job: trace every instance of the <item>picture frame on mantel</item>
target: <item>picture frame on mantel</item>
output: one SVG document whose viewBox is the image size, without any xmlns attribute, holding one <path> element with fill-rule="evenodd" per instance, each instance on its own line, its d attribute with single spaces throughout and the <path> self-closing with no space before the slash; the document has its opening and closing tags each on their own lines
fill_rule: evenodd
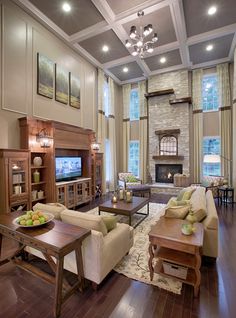
<svg viewBox="0 0 236 318">
<path fill-rule="evenodd" d="M 70 71 L 69 76 L 69 105 L 78 109 L 80 109 L 80 80 L 77 76 L 76 78 Z"/>
<path fill-rule="evenodd" d="M 55 100 L 59 102 L 64 104 L 68 104 L 68 90 L 69 86 L 68 81 L 68 72 L 66 71 L 60 66 L 56 64 L 55 65 Z"/>
<path fill-rule="evenodd" d="M 41 95 L 48 98 L 53 99 L 54 93 L 54 86 L 53 88 L 54 80 L 54 62 L 47 57 L 39 53 L 37 53 L 37 94 Z"/>
</svg>

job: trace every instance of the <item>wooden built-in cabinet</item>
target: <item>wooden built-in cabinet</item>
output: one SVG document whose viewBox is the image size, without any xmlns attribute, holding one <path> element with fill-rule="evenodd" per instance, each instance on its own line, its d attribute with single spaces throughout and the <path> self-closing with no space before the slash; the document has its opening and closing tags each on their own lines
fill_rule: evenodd
<svg viewBox="0 0 236 318">
<path fill-rule="evenodd" d="M 92 194 L 94 198 L 102 195 L 102 187 L 103 163 L 103 154 L 101 153 L 93 153 L 92 156 Z"/>
<path fill-rule="evenodd" d="M 8 213 L 12 211 L 19 210 L 25 210 L 29 209 L 30 203 L 29 171 L 29 150 L 1 149 L 0 149 L 0 194 L 0 213 Z"/>
<path fill-rule="evenodd" d="M 62 204 L 66 206 L 68 208 L 74 208 L 79 205 L 85 203 L 89 202 L 91 199 L 91 178 L 82 178 L 75 180 L 71 181 L 67 181 L 57 182 L 56 185 L 57 202 Z"/>
</svg>

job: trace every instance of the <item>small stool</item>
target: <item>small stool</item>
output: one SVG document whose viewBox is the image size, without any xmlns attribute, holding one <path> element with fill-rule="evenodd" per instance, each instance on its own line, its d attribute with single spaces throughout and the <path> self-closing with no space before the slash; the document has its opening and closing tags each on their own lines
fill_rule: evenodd
<svg viewBox="0 0 236 318">
<path fill-rule="evenodd" d="M 230 187 L 219 187 L 218 190 L 218 205 L 222 204 L 223 202 L 226 206 L 229 202 L 229 204 L 234 204 L 234 188 Z"/>
<path fill-rule="evenodd" d="M 149 185 L 144 185 L 142 184 L 138 185 L 132 185 L 134 186 L 130 185 L 126 188 L 133 191 L 133 196 L 136 196 L 145 197 L 145 194 L 148 195 L 149 199 L 151 196 L 151 189 Z"/>
</svg>

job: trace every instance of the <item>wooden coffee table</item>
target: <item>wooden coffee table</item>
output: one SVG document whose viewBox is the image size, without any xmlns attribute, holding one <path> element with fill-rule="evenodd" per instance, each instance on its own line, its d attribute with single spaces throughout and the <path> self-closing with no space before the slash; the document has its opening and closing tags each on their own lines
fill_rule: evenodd
<svg viewBox="0 0 236 318">
<path fill-rule="evenodd" d="M 182 224 L 187 222 L 185 220 L 165 218 L 166 217 L 161 217 L 159 221 L 152 227 L 149 233 L 149 239 L 150 243 L 149 248 L 149 253 L 150 257 L 149 260 L 150 278 L 152 281 L 154 272 L 159 274 L 177 279 L 183 282 L 194 286 L 194 297 L 198 296 L 201 279 L 200 266 L 201 268 L 201 251 L 203 243 L 204 229 L 202 223 L 195 223 L 194 226 L 196 230 L 194 234 L 187 236 L 181 233 L 181 228 Z M 163 267 L 163 261 L 165 261 L 188 268 L 186 280 L 165 273 Z M 158 257 L 155 267 L 153 267 L 153 261 L 154 257 Z"/>
<path fill-rule="evenodd" d="M 105 202 L 100 205 L 98 211 L 99 215 L 100 215 L 102 211 L 115 214 L 122 215 L 129 217 L 129 225 L 131 225 L 132 217 L 135 213 L 140 215 L 144 215 L 144 217 L 134 226 L 137 227 L 149 214 L 149 198 L 133 197 L 133 201 L 131 203 L 127 203 L 123 200 L 121 200 L 116 203 L 112 203 L 111 200 Z M 147 213 L 144 213 L 138 212 L 142 207 L 146 206 L 147 204 Z"/>
<path fill-rule="evenodd" d="M 23 228 L 13 224 L 12 221 L 23 213 L 16 212 L 12 213 L 0 214 L 0 255 L 1 257 L 2 237 L 5 236 L 19 242 L 19 247 L 15 253 L 9 258 L 0 261 L 0 266 L 12 260 L 15 264 L 48 282 L 55 284 L 54 312 L 54 316 L 57 317 L 60 315 L 62 303 L 72 295 L 75 290 L 79 288 L 82 290 L 84 277 L 81 247 L 83 239 L 89 235 L 91 231 L 80 227 L 68 224 L 55 220 L 41 226 L 33 228 Z M 41 251 L 52 270 L 55 274 L 55 277 L 48 274 L 24 260 L 18 257 L 27 245 Z M 78 275 L 76 283 L 72 286 L 63 278 L 63 272 L 64 256 L 73 251 L 75 251 Z M 53 259 L 52 256 L 56 258 L 56 263 Z"/>
</svg>

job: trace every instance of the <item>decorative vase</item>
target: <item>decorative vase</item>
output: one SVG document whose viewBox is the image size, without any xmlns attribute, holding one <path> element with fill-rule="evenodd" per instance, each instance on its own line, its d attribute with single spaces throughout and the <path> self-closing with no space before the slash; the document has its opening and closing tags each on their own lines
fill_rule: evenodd
<svg viewBox="0 0 236 318">
<path fill-rule="evenodd" d="M 122 189 L 119 189 L 119 200 L 124 200 L 124 189 L 120 188 Z"/>
<path fill-rule="evenodd" d="M 34 157 L 33 162 L 34 166 L 38 167 L 42 165 L 42 158 L 38 156 L 39 157 Z"/>
<path fill-rule="evenodd" d="M 193 224 L 197 221 L 196 216 L 195 216 L 193 211 L 191 209 L 187 217 L 187 219 L 192 225 L 193 227 Z"/>
<path fill-rule="evenodd" d="M 131 203 L 133 201 L 132 196 L 133 198 L 132 191 L 133 190 L 126 190 L 125 193 L 125 200 L 127 203 Z"/>
<path fill-rule="evenodd" d="M 117 203 L 118 199 L 117 193 L 115 191 L 112 196 L 111 201 L 113 203 Z"/>
<path fill-rule="evenodd" d="M 40 181 L 40 173 L 37 171 L 39 170 L 35 170 L 33 174 L 33 177 L 34 183 L 39 183 Z"/>
</svg>

